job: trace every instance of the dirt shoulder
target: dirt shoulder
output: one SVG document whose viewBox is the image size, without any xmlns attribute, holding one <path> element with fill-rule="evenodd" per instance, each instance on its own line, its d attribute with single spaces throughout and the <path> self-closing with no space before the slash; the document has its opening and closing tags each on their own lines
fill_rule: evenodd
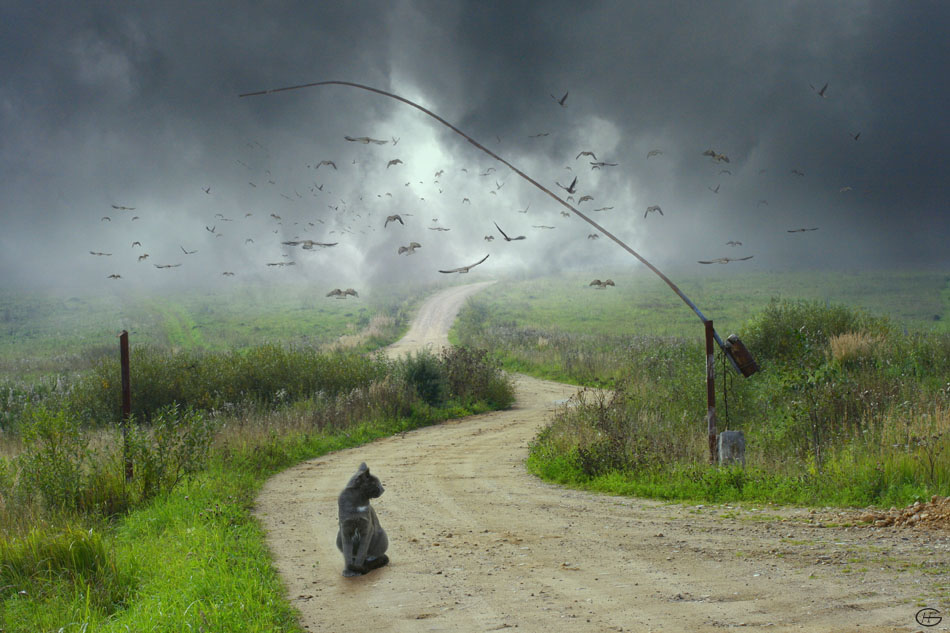
<svg viewBox="0 0 950 633">
<path fill-rule="evenodd" d="M 674 504 L 573 491 L 541 482 L 523 469 L 528 443 L 575 387 L 517 375 L 517 402 L 512 409 L 441 424 L 308 461 L 271 478 L 258 498 L 257 514 L 267 533 L 267 542 L 303 626 L 310 631 L 489 631 L 516 627 L 523 631 L 720 631 L 734 627 L 772 631 L 916 631 L 915 614 L 924 606 L 941 609 L 945 621 L 929 630 L 949 630 L 950 540 L 945 532 L 887 527 L 835 527 L 835 514 L 790 508 Z M 390 565 L 360 578 L 342 578 L 342 557 L 336 549 L 336 496 L 362 460 L 381 478 L 387 492 L 373 503 L 390 538 Z M 391 353 L 445 344 L 445 334 L 463 300 L 478 288 L 463 286 L 440 292 L 424 304 L 411 331 Z"/>
</svg>

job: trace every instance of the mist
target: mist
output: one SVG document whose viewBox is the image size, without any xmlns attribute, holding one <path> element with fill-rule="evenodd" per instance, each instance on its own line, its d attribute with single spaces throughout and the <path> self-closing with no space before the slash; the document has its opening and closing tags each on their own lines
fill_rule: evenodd
<svg viewBox="0 0 950 633">
<path fill-rule="evenodd" d="M 387 285 L 438 282 L 447 270 L 489 258 L 468 275 L 478 279 L 590 270 L 607 277 L 643 268 L 641 263 L 541 191 L 428 116 L 395 100 L 347 87 L 330 86 L 241 98 L 239 94 L 322 80 L 354 81 L 396 93 L 433 111 L 561 197 L 575 177 L 574 205 L 668 274 L 860 268 L 947 268 L 950 264 L 945 117 L 950 10 L 945 3 L 724 4 L 524 3 L 487 8 L 483 3 L 406 1 L 342 6 L 166 3 L 148 6 L 64 3 L 41 10 L 26 2 L 3 9 L 0 24 L 0 214 L 0 260 L 5 286 L 66 288 L 76 292 L 146 292 L 169 288 L 212 288 L 230 284 L 297 284 L 316 293 L 353 286 L 363 295 Z M 336 246 L 305 248 L 282 243 L 306 239 Z M 751 256 L 746 260 L 705 266 L 697 261 Z M 396 252 L 413 241 L 422 245 L 410 256 Z M 348 141 L 344 136 L 374 138 L 383 144 Z M 494 223 L 510 236 L 526 239 L 505 242 Z"/>
</svg>

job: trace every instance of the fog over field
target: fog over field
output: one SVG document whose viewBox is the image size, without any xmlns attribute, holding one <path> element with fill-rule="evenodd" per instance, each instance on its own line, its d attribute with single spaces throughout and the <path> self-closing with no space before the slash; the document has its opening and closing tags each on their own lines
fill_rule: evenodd
<svg viewBox="0 0 950 633">
<path fill-rule="evenodd" d="M 328 86 L 241 98 L 239 94 L 325 80 L 357 82 L 390 91 L 430 109 L 562 197 L 575 177 L 574 204 L 670 275 L 679 272 L 879 267 L 950 268 L 950 161 L 946 160 L 950 7 L 946 2 L 726 3 L 498 3 L 407 0 L 398 2 L 6 3 L 0 11 L 0 263 L 5 285 L 62 287 L 99 293 L 229 284 L 297 282 L 317 293 L 351 286 L 364 293 L 391 281 L 429 283 L 448 276 L 438 272 L 488 259 L 470 274 L 475 278 L 581 269 L 601 269 L 608 277 L 643 266 L 595 230 L 507 168 L 421 112 L 389 98 L 348 87 Z M 281 243 L 304 240 L 338 245 L 308 249 Z M 696 261 L 754 256 L 724 265 Z M 396 251 L 414 241 L 422 245 L 410 256 Z"/>
</svg>

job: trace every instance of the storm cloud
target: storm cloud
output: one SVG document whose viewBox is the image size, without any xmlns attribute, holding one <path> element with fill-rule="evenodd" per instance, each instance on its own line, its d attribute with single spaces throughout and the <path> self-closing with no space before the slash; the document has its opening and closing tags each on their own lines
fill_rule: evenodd
<svg viewBox="0 0 950 633">
<path fill-rule="evenodd" d="M 448 2 L 408 1 L 373 3 L 45 3 L 41 10 L 27 1 L 3 8 L 0 23 L 0 260 L 6 283 L 108 288 L 298 280 L 317 289 L 439 279 L 439 272 L 492 256 L 473 272 L 490 276 L 600 267 L 615 274 L 641 265 L 554 201 L 454 133 L 403 103 L 351 88 L 331 86 L 240 98 L 239 94 L 322 80 L 352 81 L 391 91 L 429 108 L 563 198 L 576 176 L 575 205 L 660 267 L 671 272 L 704 269 L 696 260 L 753 255 L 720 271 L 804 268 L 907 267 L 946 268 L 950 263 L 946 145 L 950 9 L 946 3 L 796 3 Z M 302 239 L 338 245 L 308 249 L 281 244 Z M 493 223 L 526 240 L 505 242 Z M 396 253 L 413 240 L 423 245 L 411 256 Z M 347 141 L 344 136 L 373 138 L 386 144 Z M 406 224 L 384 222 L 398 212 Z M 729 161 L 702 155 L 709 148 Z"/>
</svg>

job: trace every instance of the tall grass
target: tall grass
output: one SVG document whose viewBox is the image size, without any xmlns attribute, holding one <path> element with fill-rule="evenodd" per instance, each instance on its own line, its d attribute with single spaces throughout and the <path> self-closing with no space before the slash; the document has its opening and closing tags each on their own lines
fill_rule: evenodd
<svg viewBox="0 0 950 633">
<path fill-rule="evenodd" d="M 611 387 L 609 394 L 586 390 L 559 411 L 554 422 L 540 434 L 532 448 L 529 465 L 533 471 L 558 481 L 667 498 L 748 499 L 814 504 L 893 505 L 950 491 L 950 418 L 950 335 L 938 333 L 905 333 L 886 318 L 824 301 L 771 301 L 739 330 L 763 370 L 746 380 L 733 374 L 720 357 L 717 362 L 718 429 L 743 430 L 747 439 L 746 470 L 710 468 L 706 441 L 705 356 L 700 340 L 626 335 L 590 335 L 559 327 L 556 311 L 546 327 L 527 327 L 496 317 L 493 304 L 476 298 L 463 310 L 456 332 L 457 340 L 486 347 L 507 367 L 585 385 Z"/>
<path fill-rule="evenodd" d="M 0 458 L 0 630 L 295 630 L 296 624 L 263 544 L 261 531 L 251 514 L 255 492 L 267 476 L 305 458 L 453 417 L 510 405 L 514 397 L 512 383 L 483 351 L 448 350 L 439 355 L 425 353 L 398 361 L 341 351 L 321 355 L 265 345 L 257 355 L 222 354 L 208 364 L 230 361 L 232 368 L 216 364 L 231 381 L 257 375 L 263 384 L 246 403 L 201 410 L 168 399 L 205 391 L 214 383 L 220 392 L 231 388 L 226 382 L 199 381 L 195 391 L 171 374 L 182 371 L 181 358 L 195 358 L 188 353 L 155 355 L 147 383 L 164 396 L 153 395 L 145 414 L 130 421 L 125 445 L 117 426 L 97 424 L 67 406 L 75 391 L 27 402 L 9 434 L 17 435 L 16 454 Z M 430 380 L 444 386 L 437 401 L 427 402 L 422 396 Z M 261 374 L 262 370 L 287 378 L 286 387 Z M 132 478 L 126 482 L 126 457 L 133 463 Z M 229 393 L 249 393 L 249 382 Z M 310 372 L 310 377 L 292 376 L 301 367 Z M 180 391 L 159 389 L 164 385 L 180 385 Z M 414 367 L 425 366 L 422 380 Z"/>
</svg>

